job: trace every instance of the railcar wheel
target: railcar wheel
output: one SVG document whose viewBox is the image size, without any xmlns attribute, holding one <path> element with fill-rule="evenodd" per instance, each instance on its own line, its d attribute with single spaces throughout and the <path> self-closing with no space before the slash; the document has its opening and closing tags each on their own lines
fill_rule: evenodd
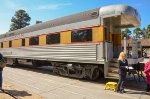
<svg viewBox="0 0 150 99">
<path fill-rule="evenodd" d="M 13 61 L 13 65 L 19 65 L 18 59 L 14 59 Z"/>
<path fill-rule="evenodd" d="M 40 65 L 38 61 L 34 60 L 32 60 L 32 63 L 33 67 L 40 67 Z"/>
<path fill-rule="evenodd" d="M 99 69 L 98 68 L 94 68 L 92 72 L 91 73 L 90 80 L 97 80 L 99 77 Z"/>
</svg>

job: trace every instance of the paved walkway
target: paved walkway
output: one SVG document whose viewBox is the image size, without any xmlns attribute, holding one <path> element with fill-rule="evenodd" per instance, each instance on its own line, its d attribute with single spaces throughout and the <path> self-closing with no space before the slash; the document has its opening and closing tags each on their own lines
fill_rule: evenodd
<svg viewBox="0 0 150 99">
<path fill-rule="evenodd" d="M 25 90 L 28 90 L 37 94 L 44 97 L 46 99 L 150 99 L 150 95 L 145 94 L 141 89 L 141 91 L 137 91 L 137 89 L 134 89 L 130 83 L 128 89 L 125 90 L 128 91 L 126 94 L 119 94 L 115 92 L 103 89 L 106 81 L 93 82 L 86 80 L 82 80 L 65 77 L 63 77 L 55 75 L 49 71 L 44 71 L 27 68 L 16 68 L 6 67 L 4 70 L 4 79 L 9 83 L 11 83 L 15 85 L 20 86 Z M 138 84 L 137 82 L 137 86 L 139 86 L 140 84 L 144 84 L 146 83 L 142 83 Z"/>
</svg>

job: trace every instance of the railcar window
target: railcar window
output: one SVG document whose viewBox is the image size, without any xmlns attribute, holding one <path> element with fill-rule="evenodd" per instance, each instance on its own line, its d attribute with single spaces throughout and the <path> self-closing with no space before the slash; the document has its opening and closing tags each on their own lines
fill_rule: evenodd
<svg viewBox="0 0 150 99">
<path fill-rule="evenodd" d="M 9 41 L 9 47 L 12 47 L 12 41 Z"/>
<path fill-rule="evenodd" d="M 25 46 L 25 39 L 22 39 L 22 46 Z"/>
<path fill-rule="evenodd" d="M 81 42 L 92 41 L 92 29 L 87 29 L 85 30 L 75 30 L 71 32 L 71 42 Z"/>
<path fill-rule="evenodd" d="M 29 40 L 29 45 L 39 45 L 39 37 L 31 37 Z"/>
<path fill-rule="evenodd" d="M 3 42 L 1 42 L 1 48 L 3 48 Z"/>
<path fill-rule="evenodd" d="M 56 44 L 60 43 L 60 33 L 56 34 L 50 34 L 46 36 L 46 44 Z"/>
</svg>

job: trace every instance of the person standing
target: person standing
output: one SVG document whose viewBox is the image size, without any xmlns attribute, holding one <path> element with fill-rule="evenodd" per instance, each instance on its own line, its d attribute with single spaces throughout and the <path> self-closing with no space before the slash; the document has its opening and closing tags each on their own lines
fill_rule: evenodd
<svg viewBox="0 0 150 99">
<path fill-rule="evenodd" d="M 147 85 L 146 90 L 148 93 L 150 90 L 150 61 L 146 63 L 144 67 L 144 72 L 146 75 L 146 81 Z"/>
<path fill-rule="evenodd" d="M 117 87 L 117 92 L 120 93 L 124 93 L 125 92 L 124 89 L 124 83 L 125 81 L 128 68 L 128 62 L 126 58 L 126 53 L 122 52 L 121 52 L 118 59 L 119 71 L 119 79 Z"/>
</svg>

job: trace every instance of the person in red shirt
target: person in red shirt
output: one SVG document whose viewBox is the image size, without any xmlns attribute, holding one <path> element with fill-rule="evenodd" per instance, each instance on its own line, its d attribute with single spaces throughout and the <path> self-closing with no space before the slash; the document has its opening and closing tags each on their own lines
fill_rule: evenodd
<svg viewBox="0 0 150 99">
<path fill-rule="evenodd" d="M 147 86 L 146 91 L 149 92 L 150 90 L 150 61 L 146 63 L 144 68 L 144 72 L 146 75 L 146 80 Z"/>
</svg>

